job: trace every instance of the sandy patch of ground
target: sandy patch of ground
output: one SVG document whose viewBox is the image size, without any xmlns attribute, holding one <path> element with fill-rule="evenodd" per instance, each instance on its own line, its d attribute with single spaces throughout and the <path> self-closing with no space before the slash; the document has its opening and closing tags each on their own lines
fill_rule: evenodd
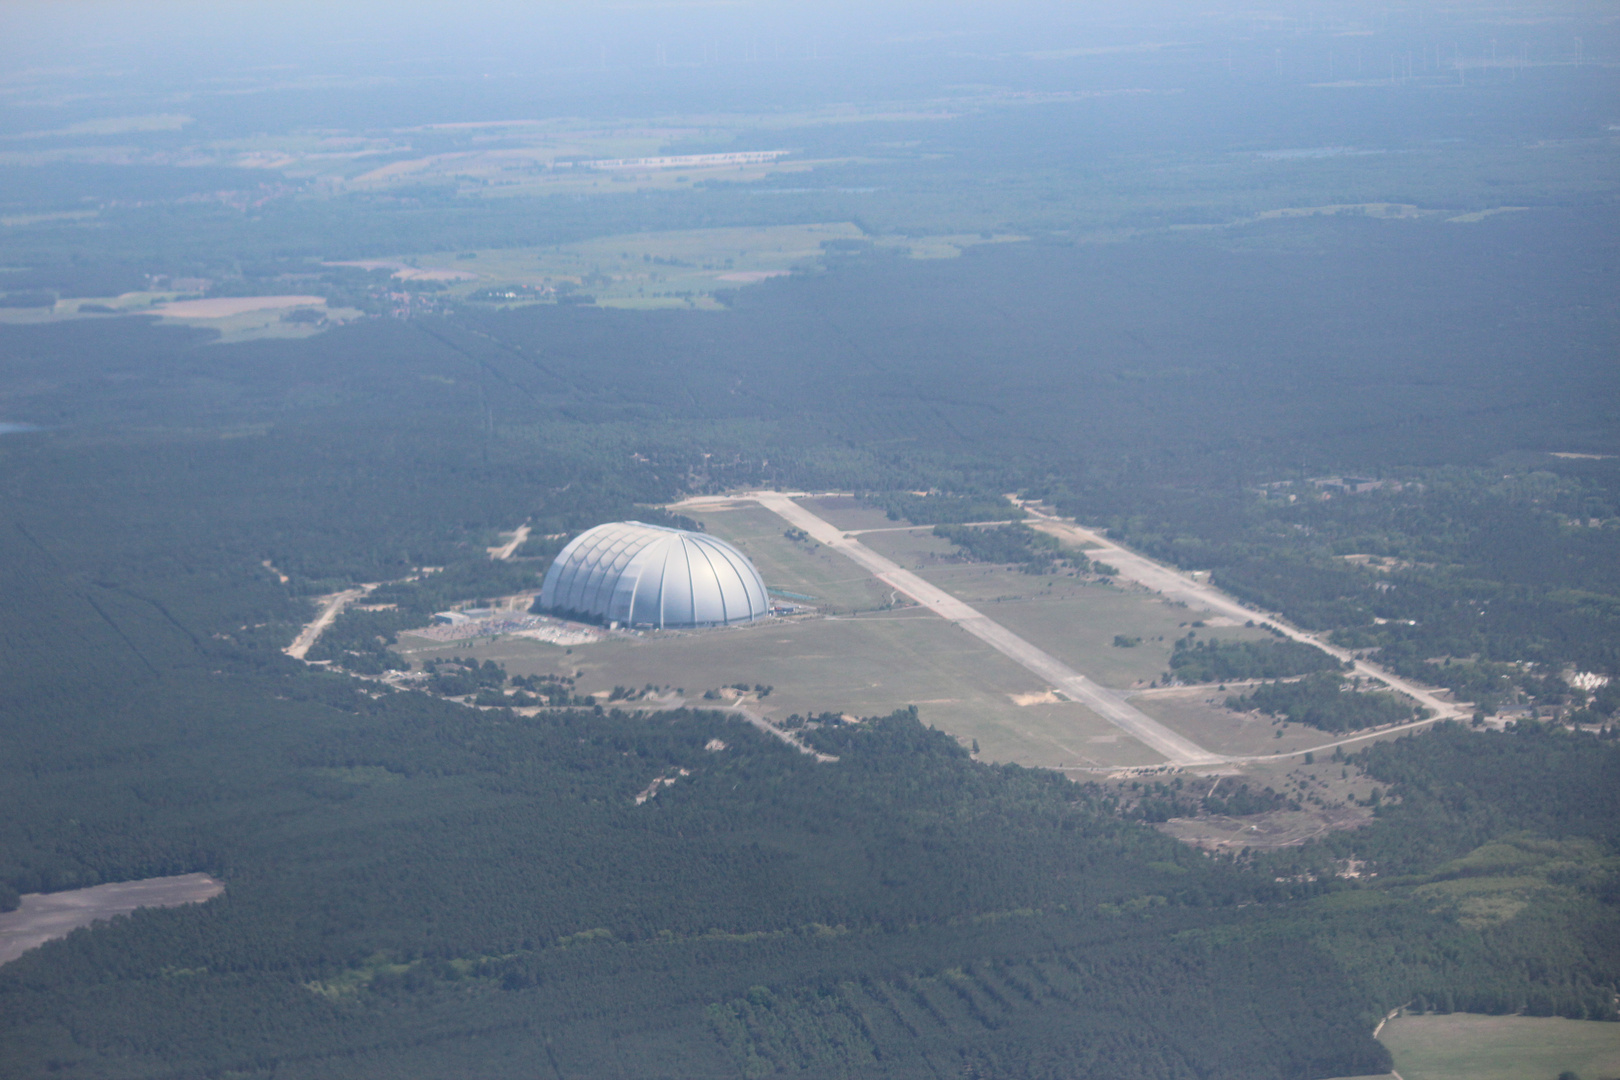
<svg viewBox="0 0 1620 1080">
<path fill-rule="evenodd" d="M 792 271 L 783 269 L 776 270 L 743 271 L 719 274 L 718 280 L 727 282 L 748 283 L 756 283 L 774 277 L 788 275 Z"/>
<path fill-rule="evenodd" d="M 435 642 L 469 641 L 477 638 L 507 636 L 526 638 L 560 646 L 575 646 L 599 642 L 609 637 L 609 632 L 597 627 L 544 616 L 533 615 L 523 611 L 485 614 L 452 624 L 438 624 L 402 633 Z"/>
<path fill-rule="evenodd" d="M 434 281 L 449 282 L 478 280 L 479 274 L 468 271 L 444 268 L 419 268 L 403 262 L 389 260 L 361 260 L 351 261 L 328 262 L 323 265 L 353 267 L 367 270 L 384 269 L 392 270 L 392 278 L 402 280 Z"/>
<path fill-rule="evenodd" d="M 510 534 L 510 539 L 503 545 L 486 549 L 493 560 L 509 560 L 518 548 L 528 539 L 530 532 L 530 525 L 524 524 Z"/>
<path fill-rule="evenodd" d="M 1372 820 L 1372 811 L 1364 807 L 1341 807 L 1295 811 L 1283 810 L 1240 817 L 1211 815 L 1194 818 L 1177 818 L 1155 825 L 1158 830 L 1189 845 L 1207 850 L 1229 852 L 1248 848 L 1267 849 L 1297 846 L 1331 832 L 1358 828 Z"/>
<path fill-rule="evenodd" d="M 205 902 L 224 891 L 224 885 L 205 873 L 188 874 L 109 884 L 65 892 L 23 895 L 17 911 L 0 914 L 0 964 L 4 964 L 43 944 L 94 922 L 128 914 L 142 907 L 168 907 Z"/>
<path fill-rule="evenodd" d="M 255 311 L 297 307 L 325 307 L 325 299 L 317 296 L 297 295 L 289 296 L 224 297 L 165 303 L 151 309 L 154 313 L 174 318 L 193 319 L 210 319 L 225 318 Z"/>
<path fill-rule="evenodd" d="M 1008 695 L 1014 704 L 1023 707 L 1041 704 L 1058 704 L 1064 700 L 1051 690 L 1046 690 L 1041 692 L 1031 693 L 1015 693 Z"/>
<path fill-rule="evenodd" d="M 317 599 L 321 606 L 316 618 L 303 628 L 292 643 L 284 651 L 288 656 L 302 660 L 319 637 L 335 620 L 346 606 L 378 587 L 375 582 Z"/>
<path fill-rule="evenodd" d="M 655 796 L 662 787 L 672 786 L 680 777 L 689 776 L 691 772 L 684 768 L 680 768 L 674 773 L 657 777 L 641 792 L 635 796 L 635 805 L 642 805 Z"/>
</svg>

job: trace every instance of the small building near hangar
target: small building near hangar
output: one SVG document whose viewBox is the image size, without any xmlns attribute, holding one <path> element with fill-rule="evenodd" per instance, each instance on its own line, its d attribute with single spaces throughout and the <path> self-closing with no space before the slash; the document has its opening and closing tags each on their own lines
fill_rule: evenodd
<svg viewBox="0 0 1620 1080">
<path fill-rule="evenodd" d="M 593 619 L 624 626 L 662 628 L 714 626 L 753 621 L 769 614 L 769 599 L 764 581 L 748 558 L 732 545 L 709 535 L 630 521 L 601 524 L 579 535 L 560 552 L 546 573 L 539 601 L 539 609 L 553 614 Z"/>
</svg>

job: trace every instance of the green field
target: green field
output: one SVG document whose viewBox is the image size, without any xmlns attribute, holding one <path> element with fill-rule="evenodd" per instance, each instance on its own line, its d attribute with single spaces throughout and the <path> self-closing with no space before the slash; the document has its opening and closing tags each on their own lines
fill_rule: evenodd
<svg viewBox="0 0 1620 1080">
<path fill-rule="evenodd" d="M 362 313 L 354 308 L 330 307 L 322 309 L 323 323 L 305 322 L 286 318 L 292 309 L 269 308 L 214 318 L 175 317 L 151 309 L 181 298 L 179 293 L 141 291 L 106 297 L 60 299 L 47 308 L 0 308 L 0 324 L 38 324 L 73 319 L 95 319 L 123 315 L 151 315 L 168 325 L 218 331 L 214 344 L 227 344 L 264 339 L 294 339 L 308 337 L 361 317 Z M 97 311 L 98 306 L 112 311 Z"/>
<path fill-rule="evenodd" d="M 599 305 L 624 308 L 715 307 L 714 293 L 739 288 L 791 272 L 821 267 L 826 243 L 860 244 L 902 250 L 914 258 L 949 258 L 976 244 L 1023 240 L 1023 236 L 972 234 L 918 238 L 889 237 L 867 238 L 859 227 L 846 221 L 826 223 L 650 232 L 607 236 L 574 243 L 540 247 L 488 248 L 459 253 L 458 258 L 442 254 L 407 254 L 391 260 L 415 269 L 473 275 L 473 279 L 453 282 L 448 291 L 459 298 L 497 286 L 565 287 L 592 297 Z"/>
<path fill-rule="evenodd" d="M 1573 1072 L 1584 1080 L 1609 1080 L 1620 1075 L 1620 1024 L 1552 1018 L 1450 1014 L 1399 1017 L 1385 1025 L 1379 1038 L 1393 1053 L 1396 1069 L 1405 1080 L 1553 1080 L 1565 1071 Z"/>
<path fill-rule="evenodd" d="M 404 258 L 405 262 L 448 267 L 478 275 L 476 281 L 459 284 L 451 291 L 463 295 L 498 285 L 573 286 L 605 305 L 638 307 L 685 306 L 689 299 L 711 296 L 717 290 L 739 287 L 815 264 L 822 257 L 824 241 L 859 240 L 862 231 L 848 222 L 751 228 L 729 228 L 620 235 L 549 247 L 480 250 L 450 264 L 443 255 Z"/>
</svg>

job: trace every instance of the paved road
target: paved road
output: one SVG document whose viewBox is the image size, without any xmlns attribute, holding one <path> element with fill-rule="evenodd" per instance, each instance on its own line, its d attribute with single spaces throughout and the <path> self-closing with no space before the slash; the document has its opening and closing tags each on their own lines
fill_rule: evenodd
<svg viewBox="0 0 1620 1080">
<path fill-rule="evenodd" d="M 1362 660 L 1314 635 L 1287 624 L 1276 615 L 1251 609 L 1212 586 L 1192 579 L 1174 570 L 1111 542 L 1093 532 L 1058 518 L 1034 506 L 1024 504 L 1023 508 L 1034 517 L 1043 530 L 1058 536 L 1091 545 L 1087 555 L 1117 566 L 1120 577 L 1131 580 L 1170 598 L 1206 607 L 1218 614 L 1241 620 L 1265 621 L 1290 638 L 1315 646 L 1343 661 L 1351 662 L 1359 674 L 1380 680 L 1428 708 L 1433 716 L 1415 726 L 1464 715 L 1465 710 L 1456 703 L 1442 700 L 1432 690 Z M 1330 749 L 1339 743 L 1329 743 L 1324 746 Z"/>
<path fill-rule="evenodd" d="M 18 910 L 0 914 L 0 965 L 13 960 L 27 951 L 95 921 L 128 914 L 141 907 L 167 907 L 206 901 L 224 891 L 224 885 L 205 874 L 192 874 L 108 884 L 83 889 L 52 893 L 23 895 Z"/>
<path fill-rule="evenodd" d="M 879 579 L 940 616 L 950 620 L 1071 698 L 1081 703 L 1177 765 L 1219 765 L 1224 759 L 1179 735 L 1127 703 L 1120 694 L 1099 685 L 965 603 L 877 553 L 793 501 L 788 493 L 748 492 L 742 497 L 765 507 L 822 543 L 846 556 Z"/>
</svg>

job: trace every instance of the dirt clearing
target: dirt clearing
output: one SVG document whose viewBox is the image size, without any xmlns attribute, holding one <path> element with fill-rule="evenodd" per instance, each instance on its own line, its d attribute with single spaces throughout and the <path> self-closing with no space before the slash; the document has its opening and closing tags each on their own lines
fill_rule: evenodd
<svg viewBox="0 0 1620 1080">
<path fill-rule="evenodd" d="M 223 884 L 203 872 L 109 884 L 65 892 L 23 895 L 17 911 L 0 914 L 0 964 L 4 964 L 41 945 L 94 922 L 128 914 L 142 907 L 170 907 L 207 901 L 224 891 Z"/>
</svg>

